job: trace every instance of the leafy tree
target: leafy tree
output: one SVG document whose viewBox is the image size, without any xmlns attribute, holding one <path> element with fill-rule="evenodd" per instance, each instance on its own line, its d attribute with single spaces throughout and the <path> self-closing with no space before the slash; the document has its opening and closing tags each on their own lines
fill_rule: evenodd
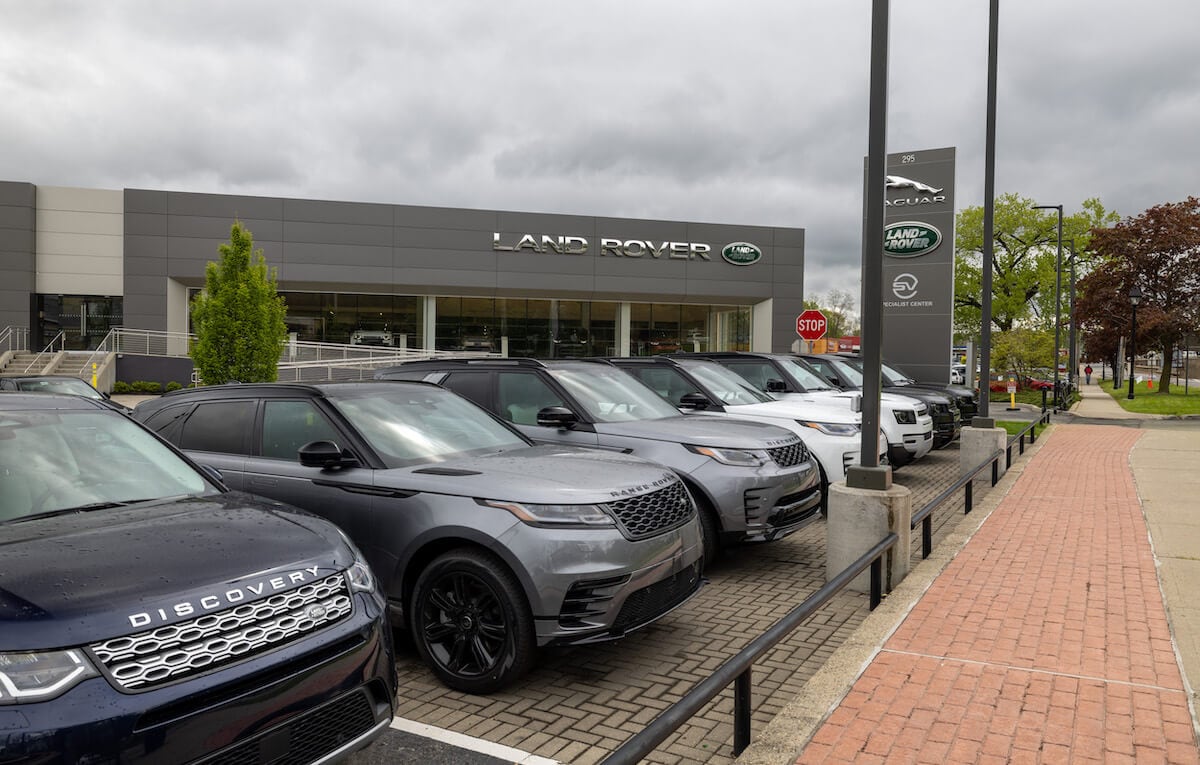
<svg viewBox="0 0 1200 765">
<path fill-rule="evenodd" d="M 278 295 L 275 269 L 269 269 L 261 249 L 253 251 L 253 235 L 236 220 L 232 226 L 229 242 L 219 245 L 220 261 L 207 263 L 205 288 L 192 300 L 191 311 L 193 329 L 197 337 L 191 355 L 198 373 L 206 383 L 213 384 L 230 381 L 251 382 L 269 382 L 277 379 L 281 345 L 287 337 L 284 299 Z"/>
<path fill-rule="evenodd" d="M 859 331 L 854 298 L 848 291 L 832 288 L 828 293 L 816 295 L 814 299 L 805 299 L 804 308 L 821 310 L 826 317 L 827 325 L 826 336 L 833 338 L 857 335 Z"/>
<path fill-rule="evenodd" d="M 1055 268 L 1057 259 L 1058 211 L 1033 209 L 1035 200 L 1010 193 L 995 199 L 993 225 L 993 272 L 992 319 L 995 330 L 1008 331 L 1021 326 L 1053 329 L 1055 313 Z M 955 243 L 955 335 L 961 339 L 979 337 L 982 312 L 983 206 L 961 209 L 956 218 Z M 1077 254 L 1086 251 L 1092 229 L 1118 221 L 1116 213 L 1106 211 L 1100 201 L 1094 198 L 1083 201 L 1080 213 L 1063 216 L 1063 240 L 1073 240 Z M 1070 253 L 1068 245 L 1064 244 L 1063 259 L 1062 294 L 1067 294 L 1067 264 Z M 1086 257 L 1077 261 L 1077 271 L 1087 271 Z M 1060 316 L 1068 310 L 1065 299 Z"/>
<path fill-rule="evenodd" d="M 1031 375 L 1036 368 L 1052 368 L 1053 360 L 1053 333 L 1045 330 L 1023 329 L 1016 329 L 1005 332 L 995 333 L 992 337 L 992 367 L 996 372 L 1005 373 L 1014 372 L 1019 379 Z"/>
<path fill-rule="evenodd" d="M 1117 339 L 1129 336 L 1133 317 L 1128 291 L 1136 284 L 1143 293 L 1137 312 L 1136 349 L 1161 351 L 1162 363 L 1158 392 L 1169 393 L 1173 351 L 1185 335 L 1200 328 L 1200 198 L 1190 197 L 1183 202 L 1161 204 L 1107 228 L 1094 230 L 1091 245 L 1096 262 L 1094 268 L 1079 284 L 1077 307 L 1080 323 L 1084 325 L 1089 356 L 1098 352 L 1115 360 Z"/>
</svg>

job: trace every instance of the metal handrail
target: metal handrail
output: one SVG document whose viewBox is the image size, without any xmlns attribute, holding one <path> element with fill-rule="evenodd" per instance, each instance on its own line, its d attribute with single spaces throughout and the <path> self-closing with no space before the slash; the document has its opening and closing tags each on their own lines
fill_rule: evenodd
<svg viewBox="0 0 1200 765">
<path fill-rule="evenodd" d="M 22 372 L 29 373 L 41 363 L 44 367 L 45 362 L 41 362 L 42 357 L 49 353 L 57 353 L 54 349 L 55 344 L 61 341 L 63 346 L 61 350 L 65 350 L 65 331 L 60 330 L 55 336 L 34 358 L 26 367 Z"/>
<path fill-rule="evenodd" d="M 892 532 L 799 605 L 795 607 L 765 632 L 724 663 L 653 720 L 647 727 L 627 740 L 602 761 L 602 765 L 629 765 L 636 763 L 653 750 L 729 685 L 735 682 L 734 715 L 734 757 L 740 755 L 750 743 L 751 671 L 754 663 L 869 567 L 871 580 L 870 609 L 874 609 L 882 598 L 882 556 L 898 542 L 898 535 Z"/>
<path fill-rule="evenodd" d="M 28 349 L 29 329 L 25 327 L 19 327 L 7 326 L 2 330 L 0 330 L 0 345 L 7 345 L 6 350 L 13 351 L 23 351 Z"/>
<path fill-rule="evenodd" d="M 1050 420 L 1050 412 L 1043 410 L 1038 419 L 1033 421 L 1018 433 L 1009 438 L 1006 445 L 1006 469 L 1012 466 L 1012 447 L 1014 443 L 1019 443 L 1019 454 L 1024 454 L 1025 442 L 1025 437 L 1028 432 L 1031 445 L 1036 442 L 1037 436 L 1036 429 L 1038 425 L 1044 423 L 1048 424 Z"/>
</svg>

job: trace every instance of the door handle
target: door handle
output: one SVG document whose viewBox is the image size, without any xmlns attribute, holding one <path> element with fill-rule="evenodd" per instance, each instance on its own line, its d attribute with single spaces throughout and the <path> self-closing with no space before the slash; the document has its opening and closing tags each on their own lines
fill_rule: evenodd
<svg viewBox="0 0 1200 765">
<path fill-rule="evenodd" d="M 248 482 L 252 485 L 271 487 L 278 485 L 278 480 L 274 478 L 262 477 L 251 477 Z"/>
</svg>

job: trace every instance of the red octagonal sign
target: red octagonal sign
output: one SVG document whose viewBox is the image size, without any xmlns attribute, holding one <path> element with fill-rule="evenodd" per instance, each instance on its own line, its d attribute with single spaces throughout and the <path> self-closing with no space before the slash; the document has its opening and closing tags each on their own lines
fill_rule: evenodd
<svg viewBox="0 0 1200 765">
<path fill-rule="evenodd" d="M 825 336 L 827 325 L 826 317 L 821 311 L 814 309 L 807 309 L 797 317 L 796 326 L 797 334 L 806 341 L 814 341 Z"/>
</svg>

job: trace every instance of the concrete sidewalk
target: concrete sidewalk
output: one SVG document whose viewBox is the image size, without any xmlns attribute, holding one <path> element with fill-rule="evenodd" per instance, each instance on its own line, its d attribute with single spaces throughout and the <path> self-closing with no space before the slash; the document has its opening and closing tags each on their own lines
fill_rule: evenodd
<svg viewBox="0 0 1200 765">
<path fill-rule="evenodd" d="M 955 549 L 934 550 L 860 627 L 861 639 L 844 645 L 738 761 L 746 763 L 879 763 L 1138 762 L 1200 763 L 1192 690 L 1200 679 L 1200 606 L 1195 605 L 1200 580 L 1200 423 L 1127 414 L 1095 383 L 1082 387 L 1083 399 L 1037 442 L 1032 458 L 1005 476 Z"/>
</svg>

